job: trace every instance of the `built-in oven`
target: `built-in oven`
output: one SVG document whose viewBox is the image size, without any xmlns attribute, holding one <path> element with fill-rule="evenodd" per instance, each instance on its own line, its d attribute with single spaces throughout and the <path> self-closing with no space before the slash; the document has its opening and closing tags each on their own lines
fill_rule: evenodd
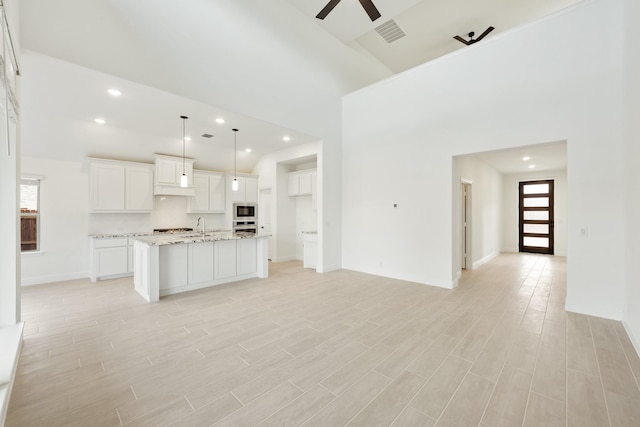
<svg viewBox="0 0 640 427">
<path fill-rule="evenodd" d="M 257 225 L 255 221 L 234 221 L 233 226 L 233 231 L 237 233 L 249 233 L 256 234 L 257 232 Z"/>
<path fill-rule="evenodd" d="M 245 203 L 234 203 L 233 205 L 234 221 L 257 221 L 258 213 L 258 208 L 257 204 Z"/>
</svg>

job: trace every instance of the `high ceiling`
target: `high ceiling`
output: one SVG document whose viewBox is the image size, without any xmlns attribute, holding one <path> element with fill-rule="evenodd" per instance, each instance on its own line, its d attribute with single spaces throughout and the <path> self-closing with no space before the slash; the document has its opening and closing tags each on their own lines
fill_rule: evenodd
<svg viewBox="0 0 640 427">
<path fill-rule="evenodd" d="M 151 160 L 152 153 L 181 154 L 179 114 L 190 116 L 187 128 L 193 139 L 186 155 L 196 158 L 196 166 L 222 170 L 229 169 L 233 155 L 231 126 L 242 129 L 238 136 L 238 169 L 250 171 L 262 154 L 292 145 L 319 140 L 332 141 L 341 139 L 341 96 L 464 46 L 451 37 L 474 30 L 479 33 L 491 24 L 497 28 L 484 42 L 499 33 L 577 2 L 572 0 L 374 0 L 383 17 L 372 23 L 357 0 L 343 0 L 323 22 L 314 17 L 328 0 L 284 0 L 264 2 L 249 0 L 186 0 L 179 2 L 157 2 L 153 0 L 95 0 L 87 3 L 74 0 L 20 0 L 20 40 L 23 48 L 22 81 L 23 155 L 76 160 L 88 155 Z M 392 18 L 408 35 L 388 45 L 373 29 Z M 105 90 L 114 86 L 123 91 L 121 99 L 110 99 Z M 103 115 L 108 124 L 98 127 L 92 119 Z M 215 135 L 210 141 L 197 136 L 206 132 Z M 227 121 L 220 127 L 214 120 L 221 115 Z M 281 138 L 286 135 L 293 137 L 288 146 Z"/>
<path fill-rule="evenodd" d="M 360 46 L 396 73 L 406 70 L 458 49 L 463 48 L 463 44 L 453 39 L 456 34 L 467 39 L 467 34 L 472 31 L 478 35 L 491 25 L 496 28 L 490 35 L 496 34 L 543 17 L 580 1 L 576 0 L 380 0 L 373 1 L 382 16 L 373 23 L 357 0 L 342 0 L 323 21 L 317 20 L 318 25 L 345 43 Z M 407 35 L 389 44 L 374 29 L 392 19 Z M 307 16 L 315 16 L 329 0 L 287 0 L 298 8 Z"/>
</svg>

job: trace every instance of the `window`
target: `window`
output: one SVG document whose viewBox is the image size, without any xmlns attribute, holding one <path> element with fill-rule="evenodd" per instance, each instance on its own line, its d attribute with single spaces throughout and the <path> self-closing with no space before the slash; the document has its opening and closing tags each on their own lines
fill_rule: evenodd
<svg viewBox="0 0 640 427">
<path fill-rule="evenodd" d="M 20 206 L 21 250 L 23 252 L 31 252 L 40 250 L 39 236 L 40 210 L 39 196 L 40 188 L 40 179 L 34 178 L 23 178 L 21 179 L 20 194 Z"/>
</svg>

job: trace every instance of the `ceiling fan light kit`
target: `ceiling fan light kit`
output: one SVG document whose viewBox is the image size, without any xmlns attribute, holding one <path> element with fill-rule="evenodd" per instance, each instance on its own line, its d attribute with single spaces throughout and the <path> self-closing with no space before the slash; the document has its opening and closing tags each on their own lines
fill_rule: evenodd
<svg viewBox="0 0 640 427">
<path fill-rule="evenodd" d="M 382 16 L 371 0 L 358 0 L 368 15 L 372 22 L 376 20 Z M 333 9 L 339 4 L 341 0 L 330 0 L 320 12 L 316 16 L 317 19 L 324 20 Z"/>
<path fill-rule="evenodd" d="M 478 38 L 474 39 L 475 32 L 471 31 L 473 32 L 468 33 L 469 40 L 466 40 L 458 35 L 454 36 L 453 38 L 458 41 L 466 45 L 470 45 L 476 43 L 480 41 L 485 37 L 492 31 L 495 29 L 493 26 L 489 26 Z"/>
</svg>

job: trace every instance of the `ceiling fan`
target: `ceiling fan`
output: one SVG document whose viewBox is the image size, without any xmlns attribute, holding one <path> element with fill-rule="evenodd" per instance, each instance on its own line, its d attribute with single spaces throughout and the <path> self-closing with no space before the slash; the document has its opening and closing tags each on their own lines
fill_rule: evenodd
<svg viewBox="0 0 640 427">
<path fill-rule="evenodd" d="M 371 0 L 359 0 L 362 6 L 370 17 L 371 21 L 374 21 L 382 16 Z M 315 17 L 323 21 L 329 13 L 334 9 L 341 0 L 330 0 L 322 10 L 318 13 L 319 14 Z"/>
<path fill-rule="evenodd" d="M 473 38 L 475 34 L 476 33 L 472 32 L 468 33 L 469 40 L 465 40 L 465 39 L 457 35 L 453 37 L 455 39 L 461 42 L 466 45 L 470 45 L 475 43 L 481 40 L 486 36 L 492 31 L 496 28 L 490 26 L 476 39 Z"/>
</svg>

